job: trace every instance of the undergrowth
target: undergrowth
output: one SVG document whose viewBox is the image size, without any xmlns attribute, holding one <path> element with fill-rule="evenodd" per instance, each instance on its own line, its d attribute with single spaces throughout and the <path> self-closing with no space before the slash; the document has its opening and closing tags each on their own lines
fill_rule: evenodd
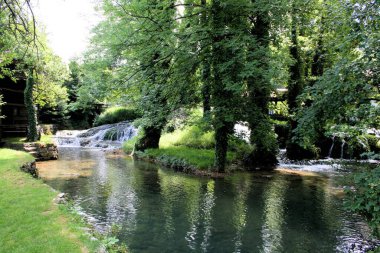
<svg viewBox="0 0 380 253">
<path fill-rule="evenodd" d="M 377 166 L 376 168 L 364 170 L 359 172 L 354 172 L 352 176 L 352 183 L 353 187 L 346 189 L 347 198 L 346 201 L 346 205 L 347 209 L 360 214 L 364 216 L 367 220 L 375 235 L 380 236 L 380 166 Z"/>
</svg>

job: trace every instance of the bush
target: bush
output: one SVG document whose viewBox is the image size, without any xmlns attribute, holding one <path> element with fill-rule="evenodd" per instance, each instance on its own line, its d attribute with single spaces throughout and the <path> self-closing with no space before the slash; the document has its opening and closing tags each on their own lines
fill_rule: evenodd
<svg viewBox="0 0 380 253">
<path fill-rule="evenodd" d="M 102 113 L 96 117 L 93 124 L 94 126 L 98 126 L 106 124 L 112 124 L 124 121 L 132 121 L 140 117 L 141 117 L 141 115 L 136 109 L 132 109 L 123 107 L 112 107 L 107 109 Z"/>
<path fill-rule="evenodd" d="M 380 152 L 380 139 L 378 138 L 374 135 L 365 135 L 365 137 L 367 140 L 369 147 L 370 151 L 375 152 Z"/>
<path fill-rule="evenodd" d="M 380 235 L 380 165 L 374 169 L 368 171 L 360 172 L 354 175 L 354 190 L 350 189 L 346 191 L 347 195 L 347 199 L 346 206 L 349 210 L 359 213 L 366 217 L 370 226 L 373 230 L 376 235 Z"/>
</svg>

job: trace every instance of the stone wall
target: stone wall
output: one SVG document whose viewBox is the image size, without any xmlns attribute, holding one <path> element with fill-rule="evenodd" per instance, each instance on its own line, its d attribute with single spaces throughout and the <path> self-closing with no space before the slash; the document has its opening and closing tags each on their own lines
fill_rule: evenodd
<svg viewBox="0 0 380 253">
<path fill-rule="evenodd" d="M 47 144 L 45 143 L 31 142 L 33 143 L 26 143 L 23 145 L 23 149 L 35 157 L 37 161 L 55 160 L 58 159 L 58 150 L 56 145 L 52 143 Z"/>
</svg>

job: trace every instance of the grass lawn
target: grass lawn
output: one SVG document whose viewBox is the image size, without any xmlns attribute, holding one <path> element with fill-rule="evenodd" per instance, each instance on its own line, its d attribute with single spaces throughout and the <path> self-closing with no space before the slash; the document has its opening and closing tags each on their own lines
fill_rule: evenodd
<svg viewBox="0 0 380 253">
<path fill-rule="evenodd" d="M 26 137 L 9 137 L 7 138 L 3 138 L 3 141 L 7 143 L 14 144 L 22 144 L 26 142 Z M 53 138 L 52 140 L 53 135 L 41 135 L 41 139 L 37 142 L 44 143 L 48 143 L 46 144 L 53 143 Z"/>
<path fill-rule="evenodd" d="M 0 149 L 0 253 L 17 252 L 24 253 L 39 252 L 89 252 L 94 251 L 98 243 L 90 240 L 79 227 L 81 226 L 72 215 L 68 214 L 65 210 L 54 205 L 52 200 L 57 194 L 41 181 L 33 178 L 28 174 L 23 172 L 19 169 L 21 165 L 27 162 L 33 161 L 33 157 L 23 152 L 6 149 Z"/>
</svg>

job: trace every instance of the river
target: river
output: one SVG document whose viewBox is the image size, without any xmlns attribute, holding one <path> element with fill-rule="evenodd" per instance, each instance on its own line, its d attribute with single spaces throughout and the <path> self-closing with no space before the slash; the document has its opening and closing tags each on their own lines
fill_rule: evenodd
<svg viewBox="0 0 380 253">
<path fill-rule="evenodd" d="M 364 252 L 369 246 L 365 238 L 369 238 L 369 230 L 361 218 L 345 211 L 342 206 L 342 192 L 333 187 L 332 177 L 325 173 L 303 172 L 288 170 L 278 170 L 271 172 L 249 173 L 238 172 L 219 179 L 203 178 L 177 173 L 150 163 L 133 160 L 132 158 L 95 149 L 67 148 L 60 148 L 60 160 L 38 163 L 40 177 L 49 185 L 56 190 L 67 193 L 74 200 L 75 206 L 99 231 L 108 231 L 112 225 L 118 225 L 119 231 L 116 235 L 119 240 L 127 245 L 131 252 L 293 252 L 355 252 Z"/>
</svg>

